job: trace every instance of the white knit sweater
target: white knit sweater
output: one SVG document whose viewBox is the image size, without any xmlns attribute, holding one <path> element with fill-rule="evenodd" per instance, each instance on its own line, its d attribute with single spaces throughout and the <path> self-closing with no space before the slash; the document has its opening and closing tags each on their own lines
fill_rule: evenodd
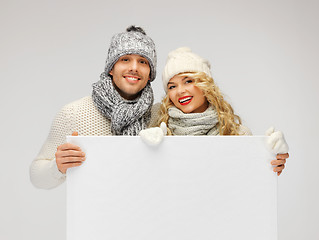
<svg viewBox="0 0 319 240">
<path fill-rule="evenodd" d="M 38 155 L 32 163 L 30 167 L 30 179 L 34 186 L 39 188 L 50 189 L 59 185 L 65 181 L 66 175 L 60 172 L 57 167 L 55 159 L 55 154 L 58 146 L 66 142 L 66 136 L 70 135 L 76 130 L 80 136 L 106 136 L 111 135 L 111 125 L 110 121 L 102 115 L 94 105 L 91 96 L 88 96 L 64 106 L 56 116 L 53 122 L 47 139 L 41 149 Z M 159 116 L 159 111 L 160 103 L 153 105 L 151 112 L 151 119 L 150 126 L 154 126 Z M 250 130 L 242 125 L 240 132 L 243 135 L 251 135 Z"/>
<path fill-rule="evenodd" d="M 101 114 L 95 106 L 91 96 L 88 96 L 71 103 L 63 107 L 56 116 L 53 122 L 48 136 L 38 155 L 32 163 L 30 167 L 30 178 L 33 185 L 39 188 L 50 189 L 59 185 L 65 181 L 66 175 L 60 172 L 57 167 L 55 159 L 55 154 L 58 146 L 66 142 L 66 136 L 70 135 L 76 130 L 80 136 L 106 136 L 111 135 L 111 122 Z M 150 124 L 154 124 L 158 116 L 159 103 L 152 107 L 151 120 Z"/>
</svg>

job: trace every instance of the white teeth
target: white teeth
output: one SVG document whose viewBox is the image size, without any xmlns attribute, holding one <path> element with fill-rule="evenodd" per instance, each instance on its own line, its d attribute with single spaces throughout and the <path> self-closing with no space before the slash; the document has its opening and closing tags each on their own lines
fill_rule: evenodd
<svg viewBox="0 0 319 240">
<path fill-rule="evenodd" d="M 127 79 L 133 81 L 137 81 L 138 79 L 139 78 L 130 77 L 126 77 Z"/>
<path fill-rule="evenodd" d="M 181 100 L 178 101 L 181 103 L 183 103 L 190 100 L 191 98 L 192 100 L 192 97 L 189 97 L 185 98 Z"/>
</svg>

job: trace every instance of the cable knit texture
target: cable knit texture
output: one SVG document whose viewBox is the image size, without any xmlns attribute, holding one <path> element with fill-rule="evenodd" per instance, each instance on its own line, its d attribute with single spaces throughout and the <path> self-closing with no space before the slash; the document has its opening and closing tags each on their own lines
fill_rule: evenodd
<svg viewBox="0 0 319 240">
<path fill-rule="evenodd" d="M 65 181 L 65 174 L 62 174 L 57 168 L 55 158 L 55 153 L 58 146 L 66 142 L 66 136 L 71 135 L 73 131 L 77 131 L 80 136 L 106 136 L 111 135 L 111 122 L 101 114 L 94 104 L 91 96 L 88 96 L 64 106 L 56 116 L 52 124 L 49 135 L 36 158 L 32 163 L 30 167 L 30 178 L 33 185 L 39 188 L 50 189 L 59 185 Z M 150 125 L 155 123 L 155 122 L 158 117 L 159 104 L 155 104 L 151 110 L 151 118 Z"/>
<path fill-rule="evenodd" d="M 168 123 L 169 128 L 172 132 L 173 135 L 219 135 L 218 125 L 218 114 L 211 106 L 207 108 L 204 112 L 200 113 L 189 113 L 185 114 L 179 109 L 174 106 L 168 109 L 169 118 Z"/>
<path fill-rule="evenodd" d="M 106 75 L 107 74 L 103 72 L 100 77 L 99 81 L 93 84 L 92 98 L 96 106 L 99 110 L 106 118 L 111 119 L 111 129 L 113 135 L 129 135 L 134 136 L 138 135 L 141 130 L 147 128 L 150 120 L 151 114 L 151 108 L 153 104 L 153 91 L 149 82 L 141 92 L 141 95 L 137 98 L 133 100 L 127 100 L 120 96 L 120 95 L 113 85 L 111 77 Z"/>
</svg>

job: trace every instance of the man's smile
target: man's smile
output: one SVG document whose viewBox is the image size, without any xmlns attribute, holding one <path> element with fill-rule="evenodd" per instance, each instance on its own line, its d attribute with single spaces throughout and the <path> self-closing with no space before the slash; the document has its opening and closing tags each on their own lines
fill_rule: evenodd
<svg viewBox="0 0 319 240">
<path fill-rule="evenodd" d="M 123 77 L 130 83 L 136 83 L 139 79 L 140 81 L 140 77 L 135 75 L 124 75 Z"/>
</svg>

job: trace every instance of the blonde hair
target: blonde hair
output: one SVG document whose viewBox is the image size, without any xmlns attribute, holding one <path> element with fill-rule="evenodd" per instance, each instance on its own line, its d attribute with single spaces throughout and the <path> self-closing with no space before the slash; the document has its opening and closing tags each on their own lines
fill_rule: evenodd
<svg viewBox="0 0 319 240">
<path fill-rule="evenodd" d="M 198 72 L 194 73 L 190 72 L 182 73 L 176 75 L 178 76 L 185 76 L 190 78 L 195 81 L 195 85 L 203 91 L 203 93 L 207 100 L 216 111 L 218 115 L 218 119 L 219 121 L 218 126 L 220 135 L 239 135 L 239 129 L 241 122 L 241 120 L 239 116 L 235 114 L 233 109 L 229 103 L 225 100 L 217 85 L 215 84 L 213 79 L 206 74 L 202 72 Z M 165 122 L 168 127 L 168 135 L 173 135 L 169 129 L 168 122 L 169 117 L 168 113 L 168 109 L 174 105 L 169 98 L 168 94 L 166 94 L 161 103 L 160 110 L 160 116 L 156 125 L 159 126 L 161 122 Z"/>
</svg>

